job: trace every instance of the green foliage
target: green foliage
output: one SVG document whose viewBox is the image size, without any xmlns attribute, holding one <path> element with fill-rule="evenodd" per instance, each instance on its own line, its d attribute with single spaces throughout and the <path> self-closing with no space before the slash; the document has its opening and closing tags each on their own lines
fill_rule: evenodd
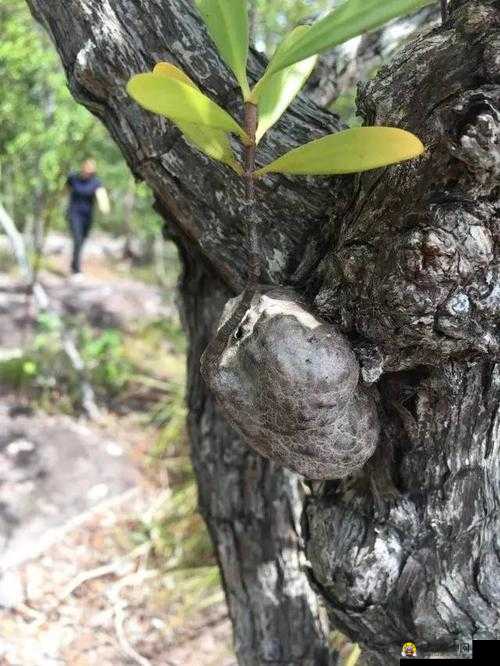
<svg viewBox="0 0 500 666">
<path fill-rule="evenodd" d="M 209 32 L 221 56 L 233 72 L 240 86 L 245 101 L 248 97 L 250 92 L 246 71 L 249 48 L 249 29 L 246 4 L 246 0 L 195 0 L 196 5 L 205 22 Z"/>
<path fill-rule="evenodd" d="M 63 76 L 53 49 L 47 48 L 47 39 L 39 29 L 35 28 L 24 2 L 20 0 L 10 0 L 0 7 L 0 114 L 0 194 L 5 205 L 16 219 L 25 220 L 28 215 L 37 216 L 50 197 L 61 188 L 62 180 L 60 165 L 63 161 L 71 164 L 72 154 L 76 146 L 83 145 L 90 135 L 94 123 L 90 115 L 72 101 L 66 89 Z"/>
<path fill-rule="evenodd" d="M 12 350 L 0 358 L 0 383 L 15 389 L 27 391 L 37 403 L 49 409 L 57 402 L 59 410 L 71 413 L 79 411 L 82 397 L 81 390 L 81 373 L 77 371 L 66 353 L 63 336 L 67 335 L 63 321 L 55 314 L 41 313 L 38 318 L 35 338 L 22 350 Z M 85 363 L 86 380 L 90 382 L 101 399 L 108 400 L 119 394 L 130 382 L 134 373 L 134 367 L 127 357 L 122 335 L 112 328 L 99 333 L 93 332 L 88 326 L 77 326 L 74 334 L 76 347 Z"/>
<path fill-rule="evenodd" d="M 254 18 L 253 35 L 253 41 L 257 49 L 263 51 L 270 58 L 283 37 L 292 29 L 301 24 L 308 24 L 332 8 L 335 0 L 249 0 Z"/>
<path fill-rule="evenodd" d="M 80 337 L 80 344 L 81 354 L 88 370 L 89 375 L 92 385 L 99 387 L 108 396 L 112 397 L 120 394 L 130 381 L 134 370 L 126 355 L 122 336 L 119 331 L 110 329 L 97 336 L 87 328 L 83 328 Z"/>
<path fill-rule="evenodd" d="M 179 128 L 187 139 L 208 156 L 223 162 L 232 167 L 236 172 L 241 173 L 241 169 L 237 163 L 231 147 L 228 134 L 223 130 L 195 123 L 178 120 L 176 123 Z M 198 88 L 184 72 L 175 66 L 169 63 L 158 63 L 153 70 L 153 74 L 163 76 L 183 82 L 199 92 Z"/>
<path fill-rule="evenodd" d="M 316 62 L 316 55 L 282 70 L 275 75 L 261 80 L 261 85 L 253 90 L 253 97 L 258 103 L 258 116 L 259 120 L 256 135 L 256 143 L 258 143 L 264 135 L 280 118 L 300 91 L 311 72 Z M 290 33 L 276 52 L 275 57 L 292 42 L 305 32 L 309 31 L 309 26 L 299 26 Z"/>
<path fill-rule="evenodd" d="M 424 148 L 420 140 L 409 132 L 395 128 L 383 127 L 360 127 L 350 129 L 318 139 L 293 150 L 255 172 L 256 177 L 271 172 L 293 174 L 308 174 L 323 175 L 355 173 L 364 171 L 410 159 L 422 153 Z"/>
<path fill-rule="evenodd" d="M 31 382 L 33 377 L 37 375 L 39 370 L 36 361 L 28 354 L 23 354 L 21 350 L 14 350 L 6 353 L 1 351 L 0 356 L 0 381 L 4 386 L 8 386 L 18 391 L 21 390 Z"/>
<path fill-rule="evenodd" d="M 110 216 L 98 218 L 100 223 L 108 232 L 129 231 L 124 226 L 133 226 L 141 236 L 150 236 L 158 226 L 157 217 L 151 210 L 152 196 L 146 186 L 136 186 L 115 143 L 111 140 L 103 126 L 82 106 L 75 103 L 67 88 L 65 76 L 56 53 L 46 34 L 33 20 L 24 0 L 8 0 L 0 4 L 0 200 L 21 230 L 46 227 L 66 228 L 64 186 L 68 172 L 78 170 L 81 160 L 90 156 L 97 160 L 99 175 L 110 192 L 112 207 Z M 127 204 L 131 194 L 133 199 L 132 211 L 127 210 Z"/>
<path fill-rule="evenodd" d="M 360 119 L 356 114 L 356 88 L 353 87 L 341 93 L 337 98 L 330 106 L 330 110 L 338 115 L 351 127 L 359 126 L 361 123 Z"/>
<path fill-rule="evenodd" d="M 145 108 L 156 113 L 164 116 L 177 123 L 190 123 L 235 133 L 247 141 L 246 133 L 227 112 L 197 89 L 178 79 L 151 72 L 136 75 L 131 78 L 127 86 L 127 92 Z"/>
<path fill-rule="evenodd" d="M 181 70 L 167 63 L 158 64 L 152 73 L 136 74 L 129 82 L 127 88 L 130 95 L 146 109 L 160 114 L 177 123 L 186 136 L 206 154 L 229 165 L 242 176 L 243 168 L 236 163 L 228 143 L 210 134 L 215 129 L 238 134 L 246 146 L 256 146 L 264 135 L 281 117 L 305 83 L 313 67 L 317 54 L 382 25 L 392 19 L 419 9 L 436 0 L 346 0 L 321 19 L 309 26 L 299 26 L 287 34 L 277 49 L 260 81 L 249 92 L 245 71 L 248 53 L 249 31 L 245 2 L 241 0 L 196 0 L 196 4 L 222 57 L 233 71 L 241 86 L 246 107 L 257 105 L 258 125 L 250 138 L 233 118 L 203 94 Z M 302 146 L 253 173 L 256 177 L 271 172 L 316 175 L 354 173 L 392 164 L 418 156 L 425 150 L 422 143 L 409 133 L 392 128 L 375 127 L 363 132 L 339 133 Z"/>
<path fill-rule="evenodd" d="M 282 69 L 313 55 L 326 51 L 347 41 L 352 38 L 381 26 L 390 20 L 408 14 L 436 1 L 434 0 L 361 0 L 347 0 L 326 16 L 312 25 L 310 30 L 302 35 L 287 48 L 282 51 L 279 57 L 274 60 L 266 73 L 268 76 Z"/>
</svg>

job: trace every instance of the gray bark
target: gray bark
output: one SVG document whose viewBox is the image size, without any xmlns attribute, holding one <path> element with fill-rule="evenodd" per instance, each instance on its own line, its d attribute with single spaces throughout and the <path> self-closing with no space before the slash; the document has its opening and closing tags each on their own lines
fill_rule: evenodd
<svg viewBox="0 0 500 666">
<path fill-rule="evenodd" d="M 369 123 L 398 125 L 420 135 L 428 149 L 421 159 L 354 178 L 328 179 L 269 177 L 259 185 L 257 215 L 263 243 L 264 275 L 268 283 L 293 285 L 324 318 L 340 327 L 356 348 L 366 383 L 377 383 L 382 436 L 377 457 L 355 480 L 323 483 L 309 498 L 295 476 L 247 450 L 220 416 L 199 375 L 199 358 L 214 330 L 225 300 L 241 290 L 245 277 L 244 227 L 236 203 L 243 187 L 225 167 L 212 163 L 189 147 L 170 124 L 139 109 L 123 92 L 130 74 L 150 69 L 158 59 L 177 63 L 220 103 L 236 111 L 237 92 L 187 0 L 156 1 L 28 0 L 33 12 L 52 34 L 65 66 L 72 93 L 105 123 L 137 177 L 145 179 L 156 193 L 157 205 L 181 251 L 185 269 L 181 287 L 185 324 L 190 337 L 188 397 L 192 455 L 200 486 L 200 504 L 214 541 L 234 625 L 237 652 L 240 664 L 334 664 L 335 656 L 328 653 L 325 628 L 320 619 L 318 598 L 307 584 L 301 545 L 305 538 L 315 591 L 323 598 L 333 623 L 361 642 L 375 663 L 395 663 L 403 642 L 413 639 L 423 652 L 450 653 L 458 638 L 496 638 L 499 600 L 498 488 L 499 318 L 498 242 L 500 2 L 496 0 L 456 0 L 446 25 L 416 39 L 359 92 L 359 110 Z M 340 121 L 301 98 L 272 133 L 259 156 L 262 164 L 292 146 L 340 128 Z M 400 495 L 378 498 L 374 512 L 372 472 L 390 471 Z M 261 71 L 263 63 L 253 54 L 251 61 L 252 78 Z"/>
<path fill-rule="evenodd" d="M 26 289 L 32 292 L 36 307 L 42 310 L 47 309 L 49 302 L 48 297 L 41 284 L 34 280 L 33 271 L 29 261 L 28 254 L 23 236 L 19 231 L 14 221 L 0 201 L 0 227 L 5 233 L 10 243 L 18 265 L 23 278 L 26 282 Z"/>
<path fill-rule="evenodd" d="M 450 22 L 407 46 L 374 82 L 362 87 L 357 104 L 369 124 L 393 124 L 410 129 L 422 138 L 428 151 L 419 161 L 360 177 L 357 202 L 336 230 L 336 244 L 319 269 L 324 278 L 314 301 L 321 315 L 339 323 L 357 342 L 367 381 L 379 378 L 380 411 L 387 467 L 391 468 L 401 497 L 386 507 L 384 522 L 374 517 L 370 500 L 362 486 L 349 491 L 329 483 L 307 504 L 308 554 L 334 623 L 373 651 L 373 662 L 387 664 L 389 653 L 396 661 L 404 640 L 414 640 L 423 653 L 454 654 L 458 639 L 498 638 L 500 592 L 498 534 L 499 487 L 499 412 L 498 353 L 499 349 L 498 208 L 500 113 L 500 2 L 454 2 Z"/>
</svg>

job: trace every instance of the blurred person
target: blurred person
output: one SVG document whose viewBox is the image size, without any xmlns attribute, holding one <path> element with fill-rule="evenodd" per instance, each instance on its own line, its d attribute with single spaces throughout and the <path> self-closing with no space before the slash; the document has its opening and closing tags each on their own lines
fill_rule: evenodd
<svg viewBox="0 0 500 666">
<path fill-rule="evenodd" d="M 79 173 L 73 173 L 68 176 L 66 184 L 69 192 L 68 220 L 73 242 L 73 253 L 71 267 L 73 274 L 78 274 L 81 270 L 81 254 L 83 245 L 89 234 L 93 221 L 94 205 L 96 201 L 101 213 L 107 215 L 110 211 L 110 205 L 107 192 L 96 173 L 96 162 L 92 159 L 86 159 L 82 164 Z"/>
</svg>

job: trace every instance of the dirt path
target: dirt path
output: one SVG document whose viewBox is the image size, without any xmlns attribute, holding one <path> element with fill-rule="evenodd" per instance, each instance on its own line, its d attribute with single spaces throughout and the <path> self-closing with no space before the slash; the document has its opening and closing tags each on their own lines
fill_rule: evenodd
<svg viewBox="0 0 500 666">
<path fill-rule="evenodd" d="M 45 260 L 51 270 L 44 268 L 39 272 L 39 279 L 49 298 L 51 310 L 60 315 L 81 315 L 87 323 L 99 328 L 112 327 L 127 330 L 139 322 L 160 318 L 177 319 L 177 314 L 174 303 L 175 287 L 175 277 L 171 286 L 164 289 L 130 277 L 130 263 L 122 260 L 120 247 L 115 240 L 101 236 L 91 242 L 85 253 L 85 272 L 75 276 L 69 275 L 67 271 L 68 255 L 71 246 L 66 238 L 55 236 L 47 245 L 52 251 Z M 34 313 L 27 300 L 22 282 L 15 275 L 0 273 L 0 347 L 15 347 L 26 339 L 34 322 Z M 171 259 L 175 263 L 175 254 Z"/>
<path fill-rule="evenodd" d="M 0 624 L 0 665 L 5 666 L 122 666 L 129 664 L 160 666 L 230 666 L 235 664 L 230 649 L 230 628 L 223 603 L 215 604 L 206 612 L 179 618 L 175 606 L 170 605 L 161 572 L 147 562 L 147 545 L 130 550 L 123 545 L 127 543 L 126 533 L 136 520 L 138 512 L 147 511 L 151 501 L 151 489 L 136 487 L 84 515 L 66 530 L 62 530 L 51 547 L 10 574 L 6 584 L 16 589 L 17 602 L 14 607 L 2 612 Z"/>
<path fill-rule="evenodd" d="M 97 422 L 57 413 L 31 412 L 26 399 L 0 384 L 0 666 L 127 666 L 234 666 L 230 626 L 220 588 L 205 607 L 199 600 L 191 605 L 186 586 L 164 569 L 149 540 L 142 534 L 145 518 L 165 493 L 165 484 L 145 469 L 145 457 L 158 434 L 153 425 L 145 423 L 137 397 L 113 413 L 104 406 Z M 135 327 L 156 320 L 177 321 L 172 292 L 132 277 L 128 265 L 120 260 L 121 244 L 109 238 L 94 239 L 87 249 L 84 275 L 75 279 L 65 275 L 68 245 L 64 238 L 54 237 L 49 240 L 50 269 L 41 271 L 41 280 L 50 298 L 52 310 L 62 316 L 75 315 L 96 330 L 112 327 L 128 333 L 139 357 L 143 353 L 140 340 L 132 338 Z M 19 282 L 13 274 L 0 274 L 0 357 L 29 341 L 34 319 Z M 158 358 L 145 359 L 145 373 L 151 366 L 161 374 L 162 383 L 175 376 L 183 359 L 167 357 L 172 343 L 163 339 Z"/>
</svg>

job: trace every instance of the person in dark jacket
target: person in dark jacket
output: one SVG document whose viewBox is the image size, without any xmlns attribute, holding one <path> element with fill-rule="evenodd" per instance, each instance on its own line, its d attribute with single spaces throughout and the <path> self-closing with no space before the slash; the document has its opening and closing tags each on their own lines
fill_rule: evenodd
<svg viewBox="0 0 500 666">
<path fill-rule="evenodd" d="M 93 220 L 94 205 L 96 201 L 101 212 L 105 214 L 109 213 L 110 207 L 107 193 L 96 173 L 96 165 L 94 160 L 88 159 L 83 162 L 79 173 L 73 173 L 68 176 L 66 184 L 69 192 L 68 218 L 70 230 L 73 240 L 73 253 L 71 267 L 72 273 L 79 273 L 81 269 L 81 253 L 83 245 L 90 231 Z"/>
</svg>

